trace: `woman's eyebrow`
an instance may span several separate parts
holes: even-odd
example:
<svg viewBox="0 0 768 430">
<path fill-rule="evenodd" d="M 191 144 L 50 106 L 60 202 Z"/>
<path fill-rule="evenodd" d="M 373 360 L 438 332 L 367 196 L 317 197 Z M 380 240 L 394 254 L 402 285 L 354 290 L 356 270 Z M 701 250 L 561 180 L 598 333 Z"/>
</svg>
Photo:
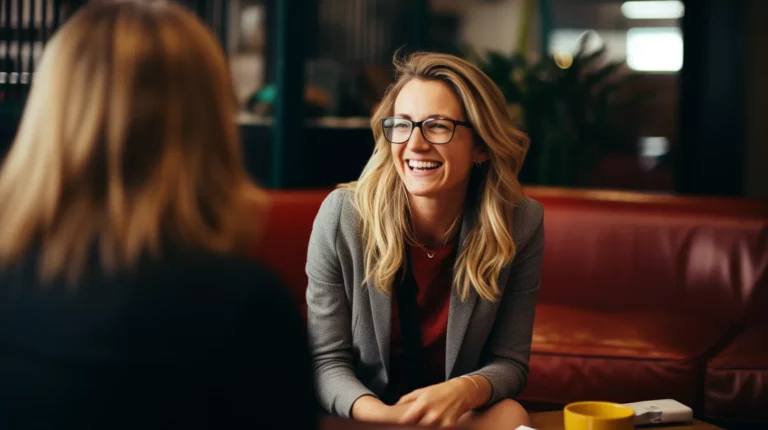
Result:
<svg viewBox="0 0 768 430">
<path fill-rule="evenodd" d="M 453 116 L 444 114 L 431 114 L 424 118 L 427 119 L 453 119 Z M 408 114 L 399 113 L 394 115 L 397 117 L 412 120 L 412 118 L 409 114 Z"/>
</svg>

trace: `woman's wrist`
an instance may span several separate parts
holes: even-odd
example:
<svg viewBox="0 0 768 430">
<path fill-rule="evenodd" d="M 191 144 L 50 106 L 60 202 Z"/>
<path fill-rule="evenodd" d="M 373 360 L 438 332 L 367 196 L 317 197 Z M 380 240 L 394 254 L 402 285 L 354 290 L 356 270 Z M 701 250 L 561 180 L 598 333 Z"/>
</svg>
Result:
<svg viewBox="0 0 768 430">
<path fill-rule="evenodd" d="M 367 394 L 360 397 L 353 403 L 351 411 L 352 418 L 359 421 L 367 421 L 372 422 L 381 421 L 383 417 L 386 405 L 377 398 L 369 394 Z"/>
<path fill-rule="evenodd" d="M 454 380 L 458 385 L 463 394 L 464 402 L 466 409 L 470 410 L 478 407 L 479 390 L 478 389 L 475 382 L 469 376 L 463 375 L 465 376 L 456 377 Z"/>
<path fill-rule="evenodd" d="M 466 394 L 467 401 L 469 405 L 469 409 L 476 409 L 485 405 L 490 398 L 492 389 L 489 382 L 485 377 L 478 375 L 465 375 L 455 378 L 461 382 Z"/>
<path fill-rule="evenodd" d="M 462 380 L 467 382 L 464 384 L 467 385 L 470 399 L 469 401 L 470 409 L 475 409 L 481 404 L 480 399 L 480 388 L 478 384 L 472 377 L 467 375 L 463 375 L 458 378 Z"/>
</svg>

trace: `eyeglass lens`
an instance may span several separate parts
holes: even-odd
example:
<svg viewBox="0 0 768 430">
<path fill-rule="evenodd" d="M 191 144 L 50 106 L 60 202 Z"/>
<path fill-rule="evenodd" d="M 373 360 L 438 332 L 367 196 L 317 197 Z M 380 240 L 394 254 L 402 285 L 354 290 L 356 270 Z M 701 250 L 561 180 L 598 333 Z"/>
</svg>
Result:
<svg viewBox="0 0 768 430">
<path fill-rule="evenodd" d="M 455 127 L 454 123 L 448 120 L 440 119 L 430 119 L 423 122 L 420 128 L 423 137 L 429 142 L 435 144 L 442 144 L 447 143 L 452 139 Z M 383 121 L 383 128 L 386 139 L 392 143 L 403 143 L 409 140 L 413 131 L 413 125 L 412 121 L 402 118 L 388 118 Z"/>
</svg>

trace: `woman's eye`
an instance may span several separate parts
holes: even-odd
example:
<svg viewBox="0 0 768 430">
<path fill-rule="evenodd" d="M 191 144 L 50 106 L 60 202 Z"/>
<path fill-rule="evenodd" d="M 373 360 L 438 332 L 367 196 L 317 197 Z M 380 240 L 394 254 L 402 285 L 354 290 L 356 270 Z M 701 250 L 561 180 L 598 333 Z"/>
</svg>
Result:
<svg viewBox="0 0 768 430">
<path fill-rule="evenodd" d="M 442 131 L 449 130 L 449 129 L 445 124 L 439 123 L 433 123 L 435 124 L 430 124 L 429 128 L 436 131 Z"/>
</svg>

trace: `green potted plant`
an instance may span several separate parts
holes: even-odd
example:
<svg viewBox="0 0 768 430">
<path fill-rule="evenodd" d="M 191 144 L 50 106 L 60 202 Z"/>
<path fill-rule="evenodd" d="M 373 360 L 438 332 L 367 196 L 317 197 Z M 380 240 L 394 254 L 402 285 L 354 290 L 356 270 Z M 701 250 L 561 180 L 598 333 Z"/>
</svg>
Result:
<svg viewBox="0 0 768 430">
<path fill-rule="evenodd" d="M 573 54 L 566 53 L 545 57 L 535 62 L 529 60 L 525 53 L 529 25 L 532 18 L 535 1 L 527 0 L 520 18 L 518 42 L 515 51 L 511 55 L 493 51 L 480 56 L 469 48 L 466 56 L 491 77 L 500 88 L 519 127 L 529 135 L 532 145 L 521 178 L 524 182 L 558 186 L 584 186 L 590 170 L 601 157 L 607 154 L 635 150 L 630 131 L 613 126 L 612 118 L 651 96 L 649 92 L 639 92 L 628 97 L 621 90 L 639 75 L 627 72 L 623 62 L 607 62 L 605 45 L 592 52 L 588 50 L 591 34 L 587 32 L 581 39 L 578 51 Z"/>
</svg>

